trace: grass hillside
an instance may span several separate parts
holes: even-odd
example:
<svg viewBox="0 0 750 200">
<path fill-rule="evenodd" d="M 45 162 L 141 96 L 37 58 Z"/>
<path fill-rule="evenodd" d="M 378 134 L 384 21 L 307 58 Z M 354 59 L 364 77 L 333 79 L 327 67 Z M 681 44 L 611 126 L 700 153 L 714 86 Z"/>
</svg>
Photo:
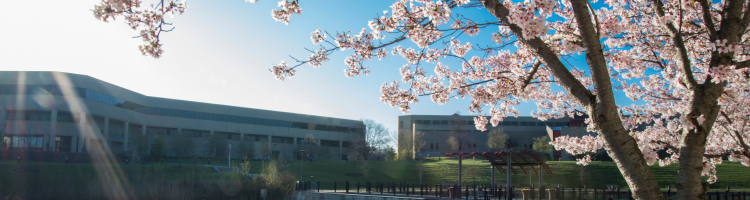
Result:
<svg viewBox="0 0 750 200">
<path fill-rule="evenodd" d="M 146 180 L 160 180 L 174 182 L 191 182 L 196 178 L 199 182 L 220 181 L 231 179 L 231 174 L 220 174 L 207 167 L 199 167 L 195 172 L 185 163 L 182 167 L 172 164 L 146 164 L 134 165 L 78 163 L 67 164 L 62 163 L 34 162 L 18 164 L 12 161 L 1 161 L 0 166 L 0 190 L 23 191 L 28 188 L 43 188 L 61 184 L 88 185 L 101 179 L 102 166 L 110 165 L 115 169 L 120 169 L 117 176 L 126 177 L 129 181 Z M 369 181 L 374 182 L 394 182 L 419 183 L 418 161 L 368 161 L 370 171 L 368 176 L 347 176 L 347 174 L 362 174 L 363 162 L 355 162 L 322 160 L 304 163 L 304 180 L 323 181 L 323 187 L 329 188 L 334 180 L 339 183 L 338 188 L 342 188 L 342 182 L 349 181 L 353 183 Z M 613 162 L 593 162 L 584 168 L 583 181 L 580 175 L 581 167 L 570 161 L 550 162 L 552 168 L 560 168 L 551 175 L 543 175 L 544 185 L 561 184 L 567 187 L 576 187 L 583 184 L 591 188 L 602 188 L 609 184 L 615 184 L 625 189 L 627 185 Z M 430 184 L 455 183 L 457 179 L 457 162 L 450 160 L 431 160 L 424 160 L 424 172 L 423 183 Z M 726 162 L 718 166 L 718 182 L 710 186 L 715 189 L 725 188 L 729 185 L 736 185 L 750 190 L 750 168 L 737 163 Z M 464 160 L 464 184 L 490 184 L 490 170 L 487 163 L 482 163 L 479 159 L 475 161 Z M 664 167 L 652 166 L 652 170 L 663 189 L 668 185 L 675 185 L 677 178 L 677 164 Z M 538 175 L 525 175 L 521 172 L 512 176 L 514 185 L 538 183 Z M 301 161 L 290 161 L 286 169 L 298 179 Z M 260 173 L 262 161 L 251 161 L 251 173 Z M 506 183 L 505 175 L 496 172 L 496 183 Z M 177 162 L 187 163 L 187 160 L 168 160 L 172 163 Z M 473 177 L 469 171 L 473 168 L 478 172 Z M 223 165 L 215 161 L 211 164 Z"/>
<path fill-rule="evenodd" d="M 312 180 L 324 182 L 340 181 L 363 182 L 367 181 L 376 182 L 396 182 L 419 183 L 419 171 L 417 170 L 418 162 L 410 161 L 370 161 L 370 175 L 366 177 L 345 176 L 348 174 L 362 174 L 362 162 L 356 163 L 342 161 L 316 161 L 312 163 L 304 162 L 304 179 L 308 180 L 312 176 Z M 614 162 L 592 162 L 584 168 L 583 182 L 580 175 L 581 167 L 573 161 L 553 162 L 551 168 L 560 168 L 551 175 L 543 175 L 543 184 L 561 184 L 568 187 L 575 187 L 586 184 L 589 188 L 595 187 L 602 188 L 609 184 L 618 185 L 622 188 L 626 188 L 627 184 L 617 168 Z M 457 183 L 457 161 L 440 159 L 442 160 L 424 160 L 423 184 Z M 731 185 L 735 185 L 750 189 L 750 168 L 737 163 L 726 162 L 717 166 L 718 176 L 718 182 L 710 185 L 711 188 L 719 189 Z M 463 174 L 464 184 L 490 184 L 490 174 L 489 163 L 483 163 L 478 159 L 475 161 L 463 160 L 464 170 Z M 663 167 L 654 164 L 651 168 L 661 186 L 665 188 L 669 185 L 675 185 L 677 180 L 677 163 Z M 514 185 L 527 184 L 532 183 L 537 186 L 539 177 L 535 174 L 527 176 L 518 170 L 518 174 L 511 176 Z M 300 161 L 291 161 L 289 165 L 289 171 L 299 178 L 300 168 Z M 471 165 L 480 169 L 477 176 L 467 176 L 467 170 Z M 507 176 L 496 172 L 496 183 L 505 183 Z M 261 166 L 260 161 L 254 161 L 252 166 Z M 253 172 L 258 174 L 259 167 L 253 167 Z"/>
</svg>

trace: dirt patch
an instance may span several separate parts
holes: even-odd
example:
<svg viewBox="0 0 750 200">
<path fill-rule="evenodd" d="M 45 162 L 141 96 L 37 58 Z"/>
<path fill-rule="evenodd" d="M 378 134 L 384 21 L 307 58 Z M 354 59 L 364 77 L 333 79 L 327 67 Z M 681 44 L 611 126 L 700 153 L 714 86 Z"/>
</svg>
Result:
<svg viewBox="0 0 750 200">
<path fill-rule="evenodd" d="M 345 176 L 354 176 L 358 177 L 365 176 L 362 174 L 351 173 L 349 174 L 345 174 Z"/>
</svg>

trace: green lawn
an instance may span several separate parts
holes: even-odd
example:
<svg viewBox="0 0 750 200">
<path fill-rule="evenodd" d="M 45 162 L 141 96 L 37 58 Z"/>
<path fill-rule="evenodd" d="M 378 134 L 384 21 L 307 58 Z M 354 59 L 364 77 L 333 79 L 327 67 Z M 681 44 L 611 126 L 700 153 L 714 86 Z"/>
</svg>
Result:
<svg viewBox="0 0 750 200">
<path fill-rule="evenodd" d="M 173 164 L 154 164 L 128 165 L 96 163 L 73 163 L 65 165 L 64 163 L 34 162 L 19 165 L 12 161 L 2 161 L 0 167 L 0 190 L 23 190 L 27 188 L 46 187 L 57 184 L 67 184 L 84 185 L 102 178 L 99 174 L 110 174 L 120 177 L 125 177 L 129 181 L 145 180 L 182 181 L 190 182 L 194 179 L 205 182 L 231 179 L 230 174 L 221 174 L 205 167 L 199 167 L 193 177 L 193 169 L 185 165 L 178 167 Z M 370 173 L 367 177 L 346 176 L 346 174 L 362 174 L 361 162 L 355 163 L 343 161 L 322 160 L 304 163 L 304 179 L 324 182 L 323 187 L 333 187 L 326 183 L 339 182 L 338 188 L 342 188 L 342 182 L 349 181 L 353 183 L 369 181 L 374 182 L 396 182 L 419 183 L 419 174 L 416 161 L 370 161 Z M 591 188 L 602 188 L 609 184 L 616 184 L 625 189 L 627 185 L 613 162 L 593 162 L 583 169 L 587 172 L 582 183 Z M 711 185 L 711 188 L 720 189 L 730 185 L 737 185 L 746 189 L 750 189 L 750 168 L 737 163 L 726 162 L 718 166 L 718 182 Z M 424 184 L 455 183 L 457 178 L 457 162 L 450 160 L 424 160 Z M 578 186 L 582 184 L 580 176 L 580 167 L 570 160 L 550 163 L 552 168 L 561 168 L 552 175 L 543 175 L 543 184 L 562 184 L 568 187 Z M 676 183 L 677 165 L 674 164 L 666 167 L 652 166 L 652 170 L 660 184 L 665 188 Z M 487 162 L 464 160 L 464 166 L 482 166 L 480 175 L 475 177 L 464 176 L 464 184 L 490 184 L 490 172 Z M 514 185 L 527 184 L 532 183 L 536 185 L 538 181 L 538 175 L 525 175 L 520 172 L 512 177 Z M 290 161 L 287 170 L 299 179 L 300 161 Z M 251 173 L 260 173 L 262 161 L 251 161 Z M 496 172 L 496 181 L 503 184 L 506 180 L 505 175 Z M 190 162 L 186 159 L 182 160 L 170 159 L 164 163 Z M 226 165 L 226 161 L 213 160 L 211 164 Z M 25 169 L 38 170 L 38 172 L 18 172 L 17 169 Z"/>
<path fill-rule="evenodd" d="M 411 161 L 370 161 L 370 175 L 366 177 L 345 176 L 351 173 L 362 173 L 361 163 L 355 163 L 344 161 L 323 160 L 304 163 L 304 179 L 309 180 L 311 175 L 314 181 L 329 182 L 335 181 L 340 182 L 348 181 L 353 182 L 396 182 L 419 183 L 419 172 L 417 168 L 417 162 Z M 609 184 L 618 185 L 622 188 L 626 188 L 627 184 L 617 168 L 614 162 L 608 162 L 594 161 L 584 168 L 583 183 L 580 176 L 581 166 L 575 164 L 575 161 L 550 161 L 551 168 L 560 168 L 551 175 L 543 175 L 543 181 L 544 185 L 555 184 L 560 184 L 571 187 L 576 187 L 583 184 L 592 187 L 602 188 Z M 455 183 L 457 179 L 457 161 L 433 158 L 424 161 L 424 167 L 423 184 Z M 709 186 L 714 189 L 720 189 L 730 185 L 750 189 L 750 168 L 737 163 L 726 161 L 717 167 L 719 181 Z M 660 185 L 666 189 L 667 185 L 675 185 L 677 180 L 677 163 L 662 168 L 656 164 L 651 169 Z M 480 176 L 474 177 L 468 177 L 464 173 L 464 183 L 473 184 L 490 184 L 490 170 L 487 163 L 482 163 L 480 159 L 475 160 L 463 160 L 463 165 L 479 165 L 482 172 Z M 530 184 L 530 177 L 520 172 L 512 176 L 513 185 Z M 288 170 L 298 178 L 300 171 L 300 161 L 290 161 Z M 261 161 L 251 161 L 252 168 L 251 172 L 260 174 Z M 496 183 L 505 183 L 507 176 L 496 172 Z M 531 183 L 538 185 L 538 175 L 531 175 Z M 179 161 L 170 160 L 170 161 L 187 163 L 187 160 Z M 226 166 L 226 160 L 218 161 Z M 211 163 L 216 164 L 217 160 Z"/>
<path fill-rule="evenodd" d="M 34 188 L 46 188 L 57 187 L 60 185 L 77 185 L 83 187 L 87 187 L 93 184 L 100 184 L 104 185 L 115 184 L 114 182 L 126 183 L 127 182 L 133 183 L 141 181 L 158 181 L 179 183 L 182 182 L 188 182 L 192 184 L 194 180 L 205 182 L 223 181 L 230 174 L 220 174 L 209 168 L 203 167 L 194 169 L 188 166 L 178 167 L 175 165 L 143 164 L 139 165 L 127 165 L 100 163 L 72 163 L 66 164 L 58 162 L 23 162 L 19 165 L 14 161 L 2 161 L 0 164 L 0 193 L 6 194 L 21 191 L 27 191 Z M 195 169 L 195 176 L 192 174 Z"/>
</svg>

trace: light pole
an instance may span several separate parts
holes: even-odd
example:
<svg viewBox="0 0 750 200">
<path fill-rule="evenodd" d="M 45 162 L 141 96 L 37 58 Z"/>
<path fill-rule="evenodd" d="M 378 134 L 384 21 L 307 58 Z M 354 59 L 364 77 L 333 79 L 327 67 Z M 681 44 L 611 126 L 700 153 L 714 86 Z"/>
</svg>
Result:
<svg viewBox="0 0 750 200">
<path fill-rule="evenodd" d="M 303 148 L 301 151 L 300 149 L 301 165 L 300 180 L 300 182 L 302 182 L 303 176 L 303 172 L 304 158 L 302 154 L 306 151 Z"/>
</svg>

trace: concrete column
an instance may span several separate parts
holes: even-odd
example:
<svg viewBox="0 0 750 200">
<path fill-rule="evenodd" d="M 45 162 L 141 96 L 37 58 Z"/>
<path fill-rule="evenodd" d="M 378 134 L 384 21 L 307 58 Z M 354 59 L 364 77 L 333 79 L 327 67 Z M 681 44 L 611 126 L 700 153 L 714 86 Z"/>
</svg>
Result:
<svg viewBox="0 0 750 200">
<path fill-rule="evenodd" d="M 55 151 L 56 148 L 55 145 L 57 130 L 57 110 L 51 110 L 50 130 L 49 131 L 50 136 L 47 144 L 49 144 L 49 151 Z M 44 148 L 47 148 L 46 144 Z"/>
<path fill-rule="evenodd" d="M 293 137 L 293 147 L 294 147 L 297 147 L 298 143 L 298 139 L 297 137 Z M 295 155 L 297 155 L 304 156 L 299 154 L 301 153 L 299 151 L 295 152 L 294 151 L 294 148 L 293 149 L 292 151 L 293 153 L 292 152 L 293 157 L 292 155 L 293 158 L 297 156 L 294 156 Z M 305 159 L 301 157 L 300 157 L 301 160 Z"/>
<path fill-rule="evenodd" d="M 130 122 L 126 121 L 124 123 L 123 147 L 123 151 L 128 151 L 129 137 L 129 123 Z"/>
<path fill-rule="evenodd" d="M 110 118 L 106 117 L 104 119 L 104 129 L 102 135 L 105 140 L 103 141 L 107 141 L 111 140 L 111 136 L 109 130 L 109 119 Z"/>
<path fill-rule="evenodd" d="M 413 156 L 412 154 L 412 159 L 415 159 L 416 157 L 415 144 L 416 127 L 414 122 L 412 125 L 412 152 Z M 459 185 L 460 187 L 460 184 Z"/>
<path fill-rule="evenodd" d="M 273 154 L 273 140 L 271 140 L 271 136 L 269 133 L 268 138 L 268 158 L 272 158 L 271 157 Z"/>
<path fill-rule="evenodd" d="M 339 152 L 338 156 L 342 156 L 343 154 L 343 141 L 339 141 Z M 343 161 L 343 156 L 342 159 Z"/>
<path fill-rule="evenodd" d="M 146 132 L 146 125 L 142 125 L 141 128 L 141 135 L 147 135 Z M 150 146 L 152 145 L 147 145 L 147 147 L 146 152 L 139 152 L 142 153 L 150 152 Z M 146 142 L 149 144 L 150 144 L 150 142 Z"/>
<path fill-rule="evenodd" d="M 177 128 L 177 136 L 183 136 L 182 133 L 181 129 L 182 130 L 181 128 Z"/>
<path fill-rule="evenodd" d="M 81 115 L 78 122 L 79 124 L 79 132 L 78 136 L 76 140 L 78 146 L 76 152 L 82 152 L 83 148 L 85 143 L 84 142 L 85 136 L 88 129 L 87 123 L 86 121 L 88 120 L 87 115 L 86 113 L 80 113 Z"/>
<path fill-rule="evenodd" d="M 244 141 L 244 138 L 245 134 L 244 133 L 240 133 L 240 141 Z"/>
<path fill-rule="evenodd" d="M 6 132 L 6 120 L 7 110 L 3 107 L 1 108 L 0 109 L 0 134 L 5 134 Z M 0 142 L 2 142 L 1 140 Z"/>
</svg>

